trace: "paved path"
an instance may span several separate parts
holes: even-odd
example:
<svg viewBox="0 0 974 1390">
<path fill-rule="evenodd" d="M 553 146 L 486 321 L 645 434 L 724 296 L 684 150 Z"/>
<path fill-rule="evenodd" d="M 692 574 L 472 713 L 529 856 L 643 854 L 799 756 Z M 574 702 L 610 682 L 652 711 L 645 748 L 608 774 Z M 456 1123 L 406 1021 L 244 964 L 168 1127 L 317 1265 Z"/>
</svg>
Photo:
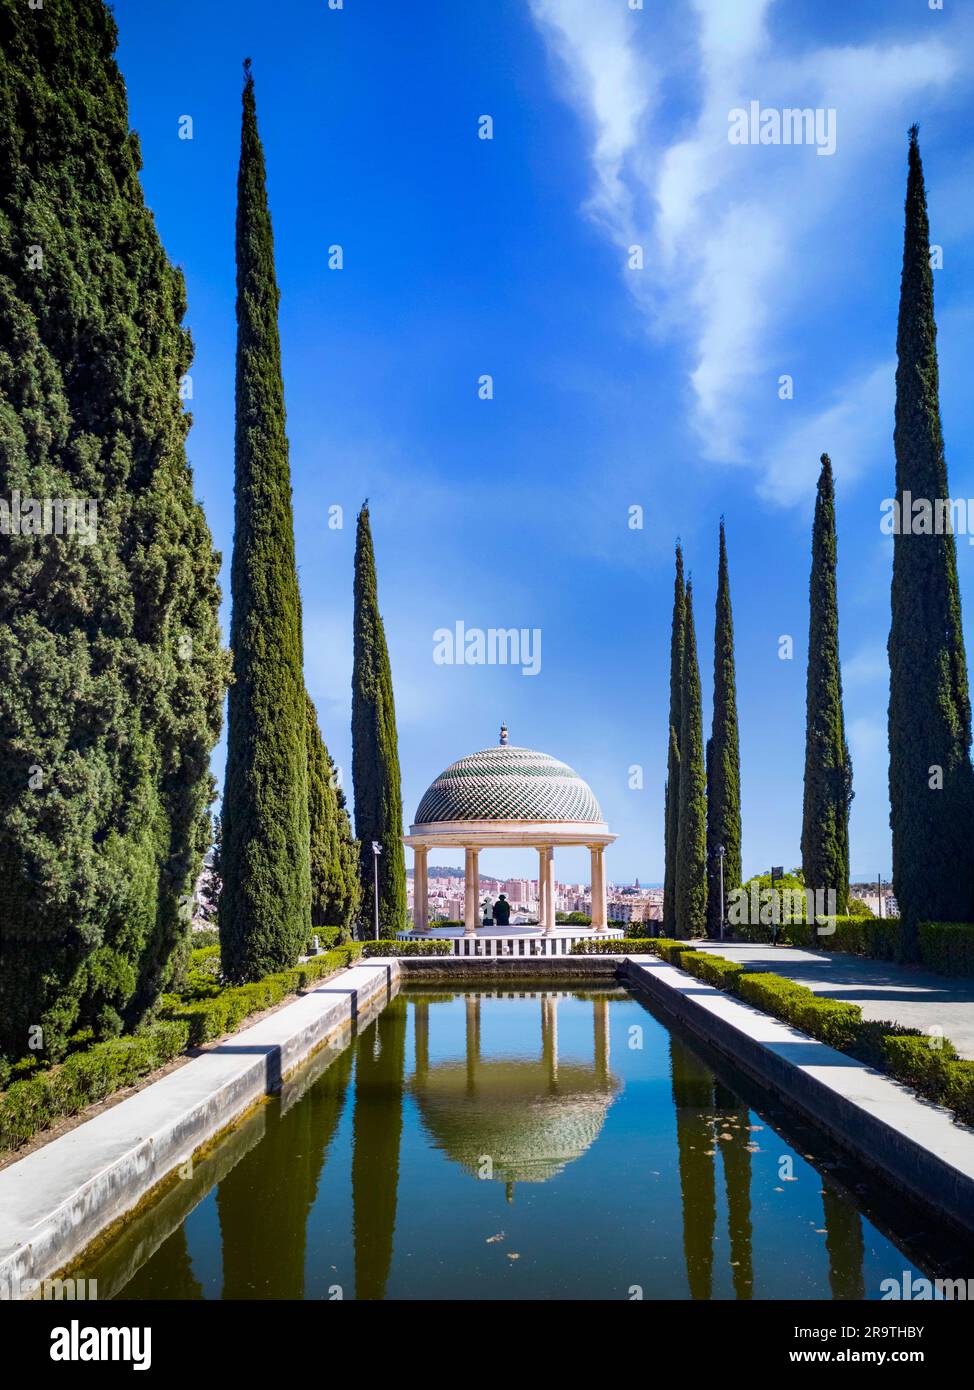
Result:
<svg viewBox="0 0 974 1390">
<path fill-rule="evenodd" d="M 936 974 L 920 967 L 904 966 L 849 955 L 766 945 L 701 943 L 704 949 L 712 949 L 726 958 L 771 970 L 800 982 L 819 994 L 861 1005 L 863 1018 L 890 1020 L 922 1030 L 940 1029 L 963 1057 L 974 1059 L 974 979 L 961 979 Z"/>
</svg>

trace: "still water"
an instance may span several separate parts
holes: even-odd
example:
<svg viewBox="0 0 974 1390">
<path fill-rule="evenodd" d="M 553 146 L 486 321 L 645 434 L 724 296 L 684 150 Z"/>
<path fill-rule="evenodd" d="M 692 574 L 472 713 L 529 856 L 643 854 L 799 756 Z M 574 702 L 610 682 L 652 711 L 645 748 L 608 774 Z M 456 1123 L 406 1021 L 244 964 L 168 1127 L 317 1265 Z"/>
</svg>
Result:
<svg viewBox="0 0 974 1390">
<path fill-rule="evenodd" d="M 321 1054 L 136 1218 L 84 1270 L 99 1281 L 100 1296 L 130 1299 L 546 1299 L 876 1299 L 883 1278 L 933 1272 L 923 1222 L 898 1203 L 891 1214 L 866 1180 L 763 1095 L 621 988 L 457 991 L 408 987 L 339 1050 Z"/>
</svg>

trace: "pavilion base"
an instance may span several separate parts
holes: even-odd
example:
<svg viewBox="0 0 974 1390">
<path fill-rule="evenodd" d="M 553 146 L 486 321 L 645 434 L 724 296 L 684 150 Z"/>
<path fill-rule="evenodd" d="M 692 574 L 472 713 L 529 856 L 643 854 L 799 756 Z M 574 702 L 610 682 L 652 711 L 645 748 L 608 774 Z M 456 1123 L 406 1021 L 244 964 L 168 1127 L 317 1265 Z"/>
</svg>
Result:
<svg viewBox="0 0 974 1390">
<path fill-rule="evenodd" d="M 439 928 L 432 926 L 427 932 L 406 931 L 397 934 L 399 940 L 447 940 L 452 942 L 454 955 L 491 957 L 548 956 L 572 954 L 573 944 L 577 941 L 596 938 L 621 939 L 624 931 L 615 926 L 598 931 L 593 927 L 559 926 L 546 933 L 540 926 L 478 927 L 475 933 L 468 934 L 460 927 Z"/>
</svg>

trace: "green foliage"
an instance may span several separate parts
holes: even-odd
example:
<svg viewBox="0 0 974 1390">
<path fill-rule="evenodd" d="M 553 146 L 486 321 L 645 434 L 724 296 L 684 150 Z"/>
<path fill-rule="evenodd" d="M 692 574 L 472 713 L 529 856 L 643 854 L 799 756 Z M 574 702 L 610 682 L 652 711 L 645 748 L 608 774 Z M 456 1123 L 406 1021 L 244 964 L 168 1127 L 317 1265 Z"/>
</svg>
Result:
<svg viewBox="0 0 974 1390">
<path fill-rule="evenodd" d="M 922 963 L 931 969 L 948 975 L 974 977 L 974 924 L 955 922 L 922 922 L 919 927 L 919 946 Z"/>
<path fill-rule="evenodd" d="M 903 525 L 894 536 L 891 625 L 888 646 L 891 674 L 889 710 L 890 788 L 894 889 L 902 916 L 902 958 L 917 959 L 919 952 L 919 924 L 923 921 L 967 921 L 974 912 L 971 835 L 974 783 L 970 761 L 971 711 L 954 538 L 953 534 L 906 534 Z M 904 492 L 933 506 L 950 495 L 941 426 L 929 225 L 917 129 L 910 132 L 903 263 L 897 337 L 896 401 L 894 439 L 897 502 L 902 506 Z"/>
<path fill-rule="evenodd" d="M 846 915 L 851 917 L 868 918 L 874 918 L 877 916 L 863 899 L 854 896 L 850 896 L 848 901 Z"/>
<path fill-rule="evenodd" d="M 63 1056 L 67 1037 L 79 1027 L 136 1026 L 171 975 L 174 954 L 186 931 L 179 900 L 191 891 L 200 859 L 199 828 L 209 797 L 208 759 L 219 732 L 226 667 L 218 632 L 218 559 L 193 487 L 184 447 L 190 420 L 179 403 L 179 383 L 191 362 L 183 277 L 166 258 L 141 191 L 139 139 L 129 130 L 125 88 L 114 60 L 117 27 L 101 0 L 47 0 L 41 9 L 7 2 L 0 9 L 0 427 L 0 497 L 82 502 L 82 521 L 97 507 L 97 536 L 15 534 L 3 537 L 0 570 L 0 875 L 3 884 L 0 1047 L 14 1056 L 28 1047 L 28 1028 L 41 1024 L 48 1061 Z"/>
<path fill-rule="evenodd" d="M 402 939 L 369 940 L 362 944 L 362 958 L 409 956 L 449 956 L 454 952 L 451 940 L 435 939 L 418 939 L 414 940 Z"/>
<path fill-rule="evenodd" d="M 732 902 L 729 916 L 733 932 L 744 940 L 754 942 L 769 942 L 773 939 L 775 923 L 770 919 L 774 911 L 778 918 L 778 940 L 786 940 L 784 927 L 796 923 L 805 924 L 807 913 L 804 882 L 800 872 L 789 872 L 772 882 L 770 872 L 753 876 L 742 885 L 747 901 L 740 911 Z M 802 935 L 802 944 L 811 944 L 811 935 L 807 932 Z M 746 911 L 747 921 L 739 921 L 742 911 Z M 777 895 L 775 899 L 766 896 L 773 891 Z"/>
<path fill-rule="evenodd" d="M 313 947 L 313 938 L 317 936 L 319 949 L 327 949 L 343 943 L 345 939 L 342 928 L 335 926 L 323 926 L 314 929 L 304 949 L 304 954 L 310 954 Z"/>
<path fill-rule="evenodd" d="M 302 668 L 301 610 L 295 562 L 290 471 L 286 433 L 272 227 L 267 201 L 264 159 L 257 128 L 253 83 L 248 68 L 244 87 L 241 147 L 237 189 L 237 319 L 234 549 L 231 576 L 232 608 L 231 637 L 234 677 L 229 696 L 227 769 L 223 807 L 223 883 L 219 912 L 224 968 L 233 982 L 252 981 L 294 964 L 312 926 L 305 697 Z"/>
<path fill-rule="evenodd" d="M 705 982 L 717 988 L 734 991 L 737 977 L 749 970 L 746 965 L 723 958 L 710 951 L 682 951 L 675 963 Z"/>
<path fill-rule="evenodd" d="M 306 720 L 312 901 L 311 906 L 312 927 L 316 929 L 337 926 L 339 941 L 349 940 L 358 914 L 361 892 L 358 874 L 360 849 L 353 837 L 345 800 L 333 763 L 321 736 L 313 702 L 306 696 Z"/>
<path fill-rule="evenodd" d="M 680 741 L 682 725 L 681 711 L 683 658 L 685 635 L 685 592 L 682 549 L 677 543 L 675 555 L 674 598 L 671 631 L 670 666 L 670 688 L 667 765 L 664 813 L 665 862 L 663 924 L 665 931 L 675 931 L 676 873 L 679 815 Z"/>
<path fill-rule="evenodd" d="M 162 1013 L 164 1017 L 183 1023 L 188 1027 L 189 1045 L 198 1046 L 232 1031 L 249 1015 L 277 1005 L 289 995 L 310 988 L 323 978 L 351 965 L 361 955 L 362 943 L 349 943 L 282 971 L 270 973 L 259 980 L 243 985 L 232 985 L 209 991 L 202 998 L 197 990 L 186 996 L 168 996 L 164 999 Z"/>
<path fill-rule="evenodd" d="M 720 519 L 719 552 L 714 646 L 714 686 L 712 733 L 706 751 L 707 805 L 707 931 L 713 939 L 720 936 L 722 906 L 726 903 L 727 893 L 739 886 L 742 880 L 740 762 L 733 627 L 724 520 Z M 725 852 L 723 862 L 723 904 L 721 897 L 721 864 L 718 849 L 721 845 Z"/>
<path fill-rule="evenodd" d="M 974 1118 L 974 1062 L 960 1060 L 953 1045 L 946 1039 L 887 1022 L 863 1021 L 860 1006 L 821 996 L 795 981 L 770 972 L 752 971 L 745 965 L 731 962 L 710 951 L 697 951 L 678 941 L 656 941 L 650 949 L 697 978 L 726 991 L 825 1044 L 891 1074 L 929 1098 L 950 1107 L 967 1124 Z"/>
<path fill-rule="evenodd" d="M 574 942 L 571 947 L 571 953 L 584 955 L 621 954 L 625 955 L 650 954 L 655 950 L 659 938 L 625 938 L 608 937 L 604 938 L 589 938 Z"/>
<path fill-rule="evenodd" d="M 218 929 L 214 928 L 193 929 L 190 938 L 190 944 L 192 951 L 215 946 L 219 947 L 220 941 Z"/>
<path fill-rule="evenodd" d="M 75 1114 L 157 1069 L 184 1050 L 189 1039 L 186 1024 L 172 1021 L 161 1021 L 152 1024 L 133 1036 L 100 1043 L 29 1079 L 15 1082 L 0 1095 L 0 1151 L 17 1147 L 63 1118 Z"/>
<path fill-rule="evenodd" d="M 352 728 L 353 752 L 353 787 L 356 835 L 360 845 L 361 919 L 368 929 L 374 921 L 375 901 L 372 841 L 379 841 L 382 847 L 378 868 L 380 930 L 395 932 L 406 928 L 406 887 L 402 819 L 401 785 L 392 676 L 382 618 L 378 606 L 376 569 L 367 502 L 359 513 L 355 557 Z"/>
<path fill-rule="evenodd" d="M 685 941 L 665 938 L 651 938 L 650 951 L 671 965 L 679 965 L 681 955 L 685 952 L 693 950 L 692 946 Z"/>
<path fill-rule="evenodd" d="M 849 807 L 852 797 L 852 768 L 844 727 L 839 647 L 836 577 L 837 552 L 834 485 L 830 457 L 823 453 L 813 522 L 812 561 L 809 589 L 810 609 L 806 699 L 806 735 L 803 814 L 801 842 L 804 884 L 813 890 L 834 891 L 836 912 L 845 915 L 848 898 L 849 864 Z"/>
<path fill-rule="evenodd" d="M 685 593 L 685 616 L 681 694 L 679 806 L 675 878 L 675 930 L 686 937 L 699 937 L 705 935 L 707 903 L 707 810 L 702 721 L 701 691 L 693 615 L 692 584 L 688 582 Z"/>
<path fill-rule="evenodd" d="M 591 926 L 591 915 L 580 912 L 573 911 L 569 913 L 556 912 L 556 925 L 578 925 Z"/>
</svg>

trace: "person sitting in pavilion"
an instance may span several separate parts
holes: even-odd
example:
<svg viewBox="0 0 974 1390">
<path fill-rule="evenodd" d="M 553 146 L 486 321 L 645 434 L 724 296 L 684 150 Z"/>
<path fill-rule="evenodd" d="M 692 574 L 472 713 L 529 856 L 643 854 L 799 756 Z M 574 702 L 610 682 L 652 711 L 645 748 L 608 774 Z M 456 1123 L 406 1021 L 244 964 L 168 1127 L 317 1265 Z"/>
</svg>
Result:
<svg viewBox="0 0 974 1390">
<path fill-rule="evenodd" d="M 493 912 L 494 922 L 499 926 L 505 926 L 509 925 L 511 908 L 504 893 L 500 893 L 498 900 L 494 903 Z"/>
</svg>

